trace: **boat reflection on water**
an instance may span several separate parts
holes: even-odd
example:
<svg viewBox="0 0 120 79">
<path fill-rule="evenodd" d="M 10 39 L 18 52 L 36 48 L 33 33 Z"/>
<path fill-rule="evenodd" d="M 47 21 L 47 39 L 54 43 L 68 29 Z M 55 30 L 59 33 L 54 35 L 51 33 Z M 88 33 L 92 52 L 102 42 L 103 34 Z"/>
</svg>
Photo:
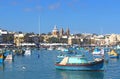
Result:
<svg viewBox="0 0 120 79">
<path fill-rule="evenodd" d="M 62 77 L 62 79 L 104 79 L 104 71 L 67 71 L 57 70 L 58 74 L 59 72 Z"/>
<path fill-rule="evenodd" d="M 15 61 L 12 59 L 9 60 L 5 60 L 5 63 L 8 63 L 10 64 Z"/>
<path fill-rule="evenodd" d="M 5 64 L 4 63 L 0 63 L 0 71 L 4 71 L 4 68 Z"/>
</svg>

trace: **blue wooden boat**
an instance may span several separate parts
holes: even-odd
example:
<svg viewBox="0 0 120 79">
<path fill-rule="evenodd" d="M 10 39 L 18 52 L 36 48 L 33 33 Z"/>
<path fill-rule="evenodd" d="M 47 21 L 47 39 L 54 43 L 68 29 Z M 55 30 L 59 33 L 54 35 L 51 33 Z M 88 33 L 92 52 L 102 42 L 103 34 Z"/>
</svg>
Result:
<svg viewBox="0 0 120 79">
<path fill-rule="evenodd" d="M 119 56 L 110 55 L 109 57 L 112 58 L 119 58 Z"/>
<path fill-rule="evenodd" d="M 104 49 L 97 48 L 96 47 L 92 53 L 94 55 L 102 55 L 103 57 L 104 53 Z"/>
<path fill-rule="evenodd" d="M 119 58 L 119 54 L 114 50 L 110 50 L 112 51 L 108 52 L 109 57 L 112 58 Z"/>
<path fill-rule="evenodd" d="M 0 63 L 3 63 L 4 59 L 4 57 L 2 53 L 0 53 Z"/>
<path fill-rule="evenodd" d="M 85 56 L 81 56 L 77 55 L 78 56 L 64 57 L 60 62 L 56 62 L 55 67 L 57 68 L 55 69 L 68 70 L 81 70 L 85 71 L 90 70 L 104 70 L 104 59 L 98 58 L 96 58 L 96 59 L 92 61 L 88 61 L 86 57 L 85 59 Z"/>
<path fill-rule="evenodd" d="M 0 49 L 0 63 L 3 63 L 4 59 L 3 51 L 4 50 Z"/>
<path fill-rule="evenodd" d="M 4 57 L 4 61 L 8 61 L 11 60 L 11 62 L 14 58 L 13 52 L 11 50 L 8 50 L 4 51 L 4 55 L 3 53 Z"/>
</svg>

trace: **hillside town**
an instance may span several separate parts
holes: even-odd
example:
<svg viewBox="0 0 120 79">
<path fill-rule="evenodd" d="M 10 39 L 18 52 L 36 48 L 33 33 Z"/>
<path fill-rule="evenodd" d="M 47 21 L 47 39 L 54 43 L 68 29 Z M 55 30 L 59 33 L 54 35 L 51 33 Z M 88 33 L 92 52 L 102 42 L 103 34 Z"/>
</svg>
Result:
<svg viewBox="0 0 120 79">
<path fill-rule="evenodd" d="M 15 46 L 30 45 L 35 45 L 36 43 L 45 44 L 60 43 L 65 44 L 72 45 L 76 44 L 82 46 L 104 46 L 115 45 L 119 45 L 120 41 L 120 34 L 110 34 L 100 35 L 96 34 L 84 33 L 72 34 L 70 33 L 70 29 L 68 28 L 65 30 L 62 28 L 59 30 L 56 25 L 55 25 L 52 31 L 47 34 L 46 33 L 36 34 L 32 33 L 34 32 L 29 33 L 17 32 L 11 32 L 6 30 L 0 29 L 0 41 L 1 45 L 4 44 L 14 44 Z"/>
</svg>

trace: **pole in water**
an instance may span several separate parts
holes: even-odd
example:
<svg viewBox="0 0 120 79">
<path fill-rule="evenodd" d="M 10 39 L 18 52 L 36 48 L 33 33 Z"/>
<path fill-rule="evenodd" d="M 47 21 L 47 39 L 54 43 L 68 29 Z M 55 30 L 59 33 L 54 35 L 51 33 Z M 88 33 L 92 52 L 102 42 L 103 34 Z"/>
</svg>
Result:
<svg viewBox="0 0 120 79">
<path fill-rule="evenodd" d="M 38 55 L 38 59 L 40 57 L 39 53 Z"/>
</svg>

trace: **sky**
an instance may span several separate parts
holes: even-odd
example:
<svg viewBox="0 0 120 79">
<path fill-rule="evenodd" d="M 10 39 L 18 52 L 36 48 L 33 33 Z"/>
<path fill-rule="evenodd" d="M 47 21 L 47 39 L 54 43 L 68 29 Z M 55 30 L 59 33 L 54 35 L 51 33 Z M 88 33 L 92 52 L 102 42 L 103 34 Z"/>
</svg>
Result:
<svg viewBox="0 0 120 79">
<path fill-rule="evenodd" d="M 46 33 L 51 32 L 55 25 L 56 25 L 59 30 L 62 28 L 63 28 L 65 32 L 67 28 L 69 28 L 71 33 L 89 33 L 106 34 L 115 33 L 120 34 L 120 29 L 119 31 L 120 25 L 120 0 L 0 0 L 0 28 L 10 31 L 16 31 L 14 32 L 21 31 L 25 33 L 27 32 L 42 33 Z"/>
</svg>

